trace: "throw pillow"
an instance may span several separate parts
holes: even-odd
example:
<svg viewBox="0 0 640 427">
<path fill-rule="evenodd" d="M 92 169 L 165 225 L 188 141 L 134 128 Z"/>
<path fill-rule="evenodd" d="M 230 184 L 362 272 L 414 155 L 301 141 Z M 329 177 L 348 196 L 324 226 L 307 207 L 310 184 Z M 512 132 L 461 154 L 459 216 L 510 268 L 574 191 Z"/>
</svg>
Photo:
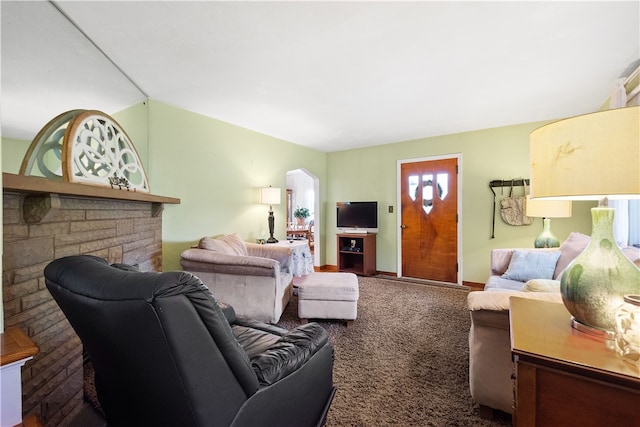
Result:
<svg viewBox="0 0 640 427">
<path fill-rule="evenodd" d="M 216 239 L 207 237 L 201 238 L 198 244 L 198 248 L 203 249 L 209 250 L 229 255 L 235 255 L 235 251 L 224 241 L 220 239 Z"/>
<path fill-rule="evenodd" d="M 590 241 L 590 236 L 585 235 L 577 232 L 572 232 L 564 242 L 560 246 L 559 250 L 561 254 L 556 265 L 553 277 L 554 279 L 559 280 L 564 269 L 581 253 L 585 250 Z"/>
<path fill-rule="evenodd" d="M 556 264 L 560 256 L 560 251 L 533 251 L 515 250 L 512 255 L 511 261 L 507 270 L 501 277 L 507 279 L 526 282 L 532 279 L 552 279 L 556 266 Z"/>
<path fill-rule="evenodd" d="M 637 266 L 640 267 L 640 248 L 630 246 L 621 249 L 624 255 Z"/>
<path fill-rule="evenodd" d="M 247 256 L 247 251 L 245 243 L 237 233 L 233 233 L 235 234 L 230 234 L 225 236 L 220 239 L 229 245 L 229 247 L 233 250 L 233 254 L 243 256 Z"/>
<path fill-rule="evenodd" d="M 560 281 L 556 280 L 540 279 L 531 279 L 525 283 L 525 284 L 521 289 L 521 291 L 526 292 L 560 292 Z"/>
</svg>

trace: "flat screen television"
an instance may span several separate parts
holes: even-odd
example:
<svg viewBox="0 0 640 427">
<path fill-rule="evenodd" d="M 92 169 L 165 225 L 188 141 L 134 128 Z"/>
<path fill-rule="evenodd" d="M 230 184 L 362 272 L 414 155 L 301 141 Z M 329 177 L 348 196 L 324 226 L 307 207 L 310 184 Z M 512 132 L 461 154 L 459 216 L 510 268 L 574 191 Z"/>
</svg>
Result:
<svg viewBox="0 0 640 427">
<path fill-rule="evenodd" d="M 337 210 L 337 227 L 340 232 L 360 232 L 365 233 L 378 231 L 378 205 L 377 201 L 360 201 L 358 202 L 337 202 L 336 206 Z"/>
</svg>

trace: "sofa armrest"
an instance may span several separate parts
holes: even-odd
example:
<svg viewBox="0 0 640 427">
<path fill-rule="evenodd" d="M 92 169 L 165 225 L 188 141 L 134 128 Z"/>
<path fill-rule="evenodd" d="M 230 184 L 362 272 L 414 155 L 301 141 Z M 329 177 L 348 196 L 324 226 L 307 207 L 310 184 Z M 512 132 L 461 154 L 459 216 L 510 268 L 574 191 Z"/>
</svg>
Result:
<svg viewBox="0 0 640 427">
<path fill-rule="evenodd" d="M 269 348 L 262 353 L 252 358 L 251 363 L 261 385 L 270 385 L 285 377 L 298 369 L 303 365 L 321 348 L 328 342 L 328 333 L 323 327 L 316 323 L 309 323 L 298 327 L 288 332 Z"/>
<path fill-rule="evenodd" d="M 562 297 L 560 293 L 556 292 L 533 292 L 511 291 L 491 292 L 477 291 L 475 292 L 470 292 L 467 297 L 467 306 L 470 311 L 488 310 L 497 311 L 509 310 L 510 305 L 509 300 L 512 296 L 553 302 L 562 303 Z"/>
<path fill-rule="evenodd" d="M 185 271 L 196 272 L 206 272 L 242 275 L 262 276 L 275 277 L 276 270 L 280 270 L 280 263 L 274 259 L 251 256 L 230 255 L 204 249 L 192 248 L 184 251 L 181 255 L 181 266 Z"/>
<path fill-rule="evenodd" d="M 292 251 L 290 247 L 279 246 L 267 244 L 246 243 L 247 254 L 250 256 L 273 259 L 279 261 L 281 265 L 285 265 L 289 261 Z"/>
</svg>

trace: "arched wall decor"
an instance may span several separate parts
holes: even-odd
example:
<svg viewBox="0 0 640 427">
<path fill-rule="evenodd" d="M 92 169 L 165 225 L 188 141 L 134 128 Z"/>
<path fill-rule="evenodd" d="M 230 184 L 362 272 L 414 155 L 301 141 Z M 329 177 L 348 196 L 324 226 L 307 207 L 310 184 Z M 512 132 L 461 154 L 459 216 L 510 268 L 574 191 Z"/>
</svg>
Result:
<svg viewBox="0 0 640 427">
<path fill-rule="evenodd" d="M 25 155 L 20 171 L 21 175 L 41 176 L 54 180 L 145 192 L 150 192 L 147 176 L 135 147 L 122 127 L 110 116 L 102 112 L 94 110 L 70 110 L 57 116 L 47 123 L 36 136 Z"/>
</svg>

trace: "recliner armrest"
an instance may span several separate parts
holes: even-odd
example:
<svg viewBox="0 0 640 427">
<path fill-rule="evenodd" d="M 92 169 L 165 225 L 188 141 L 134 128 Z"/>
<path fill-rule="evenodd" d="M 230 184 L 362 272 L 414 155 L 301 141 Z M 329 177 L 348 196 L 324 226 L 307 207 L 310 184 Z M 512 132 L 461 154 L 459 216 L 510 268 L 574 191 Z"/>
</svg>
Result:
<svg viewBox="0 0 640 427">
<path fill-rule="evenodd" d="M 317 323 L 310 323 L 298 327 L 290 331 L 273 345 L 262 353 L 252 358 L 251 363 L 261 385 L 270 385 L 285 377 L 298 369 L 302 366 L 321 348 L 328 342 L 328 332 Z"/>
<path fill-rule="evenodd" d="M 242 326 L 265 332 L 276 335 L 283 336 L 287 334 L 289 330 L 279 327 L 275 325 L 262 322 L 249 318 L 245 316 L 236 316 L 233 322 L 233 324 Z"/>
</svg>

